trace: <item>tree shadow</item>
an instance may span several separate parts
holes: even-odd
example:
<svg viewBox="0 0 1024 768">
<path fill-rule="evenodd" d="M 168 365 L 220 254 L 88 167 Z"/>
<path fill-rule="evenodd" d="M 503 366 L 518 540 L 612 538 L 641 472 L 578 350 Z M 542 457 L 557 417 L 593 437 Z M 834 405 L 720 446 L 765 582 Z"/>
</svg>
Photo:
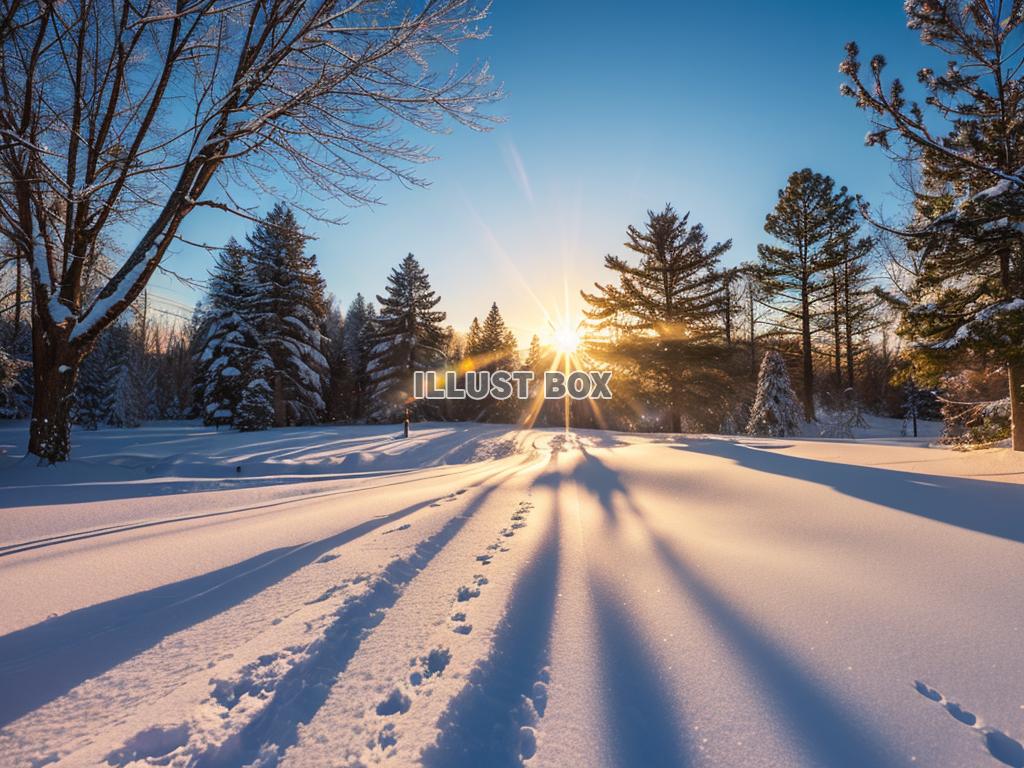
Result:
<svg viewBox="0 0 1024 768">
<path fill-rule="evenodd" d="M 605 683 L 603 701 L 615 764 L 621 768 L 640 766 L 647 768 L 683 768 L 691 764 L 692 746 L 686 737 L 689 732 L 679 713 L 671 690 L 658 672 L 658 662 L 651 655 L 634 628 L 636 624 L 610 590 L 595 585 L 592 592 L 602 659 L 603 679 Z"/>
<path fill-rule="evenodd" d="M 1017 542 L 1024 542 L 1024 485 L 945 476 L 938 476 L 831 462 L 792 456 L 724 440 L 698 440 L 686 440 L 685 445 L 674 445 L 673 449 L 728 459 L 745 468 L 824 485 L 850 497 L 961 528 Z"/>
<path fill-rule="evenodd" d="M 274 549 L 241 562 L 202 575 L 80 609 L 0 637 L 0 722 L 3 726 L 65 694 L 84 681 L 100 675 L 173 634 L 230 609 L 314 561 L 329 551 L 430 505 L 432 499 L 365 522 L 328 537 L 297 546 Z"/>
<path fill-rule="evenodd" d="M 795 660 L 749 620 L 676 553 L 667 541 L 647 524 L 644 513 L 618 479 L 613 469 L 598 462 L 591 463 L 589 472 L 578 475 L 580 483 L 589 483 L 591 493 L 603 504 L 612 504 L 605 514 L 614 517 L 616 499 L 646 526 L 657 558 L 664 564 L 686 594 L 694 600 L 707 620 L 765 692 L 766 703 L 770 704 L 817 764 L 838 768 L 858 768 L 896 764 L 889 749 L 857 724 L 857 718 Z M 621 656 L 640 657 L 636 649 L 629 647 L 629 640 L 613 635 L 602 638 L 604 647 L 619 647 L 619 652 L 609 656 L 616 659 Z M 628 617 L 615 616 L 606 597 L 602 609 L 610 621 L 602 621 L 603 626 L 628 626 Z M 645 670 L 640 667 L 630 670 L 624 680 L 644 680 Z"/>
</svg>

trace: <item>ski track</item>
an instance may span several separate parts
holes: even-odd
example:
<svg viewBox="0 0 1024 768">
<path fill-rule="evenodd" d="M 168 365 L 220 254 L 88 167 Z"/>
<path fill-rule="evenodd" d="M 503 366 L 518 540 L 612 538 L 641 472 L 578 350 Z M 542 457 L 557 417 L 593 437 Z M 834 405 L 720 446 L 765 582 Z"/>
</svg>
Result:
<svg viewBox="0 0 1024 768">
<path fill-rule="evenodd" d="M 135 545 L 135 537 L 202 536 L 204 524 L 268 525 L 312 504 L 338 519 L 333 533 L 293 546 L 274 548 L 209 573 L 75 610 L 0 637 L 0 766 L 263 768 L 418 766 L 425 768 L 715 768 L 722 766 L 864 768 L 1024 766 L 1024 746 L 1006 714 L 1017 699 L 1011 689 L 990 694 L 992 679 L 1024 684 L 1013 655 L 1000 657 L 1001 642 L 1019 628 L 1000 606 L 1013 604 L 1013 584 L 989 583 L 990 606 L 975 599 L 989 563 L 1012 562 L 1024 533 L 998 506 L 1011 496 L 1005 485 L 948 479 L 947 494 L 978 494 L 979 518 L 927 511 L 909 494 L 887 509 L 870 481 L 921 487 L 929 500 L 937 493 L 924 475 L 840 463 L 807 457 L 808 445 L 768 442 L 537 433 L 505 438 L 490 429 L 485 452 L 494 462 L 383 477 L 254 504 L 81 528 L 0 545 L 0 557 L 15 566 L 25 558 L 69 559 L 98 540 L 112 552 Z M 331 460 L 331 446 L 309 448 L 296 436 L 288 446 L 256 444 L 233 452 L 248 461 Z M 797 510 L 813 479 L 810 463 L 830 463 L 835 481 L 820 493 L 816 518 Z M 394 439 L 335 440 L 354 463 L 372 463 L 372 452 L 403 450 Z M 968 659 L 955 629 L 939 623 L 952 610 L 977 630 Z M 885 602 L 879 630 L 862 628 L 864 604 Z M 455 429 L 441 456 L 469 456 L 481 448 L 461 445 Z M 773 490 L 752 506 L 745 484 L 756 478 Z M 918 589 L 932 578 L 947 602 L 930 604 Z M 973 704 L 956 702 L 924 680 L 938 680 Z M 430 443 L 419 437 L 405 447 L 423 456 Z M 882 558 L 887 548 L 905 555 L 896 565 Z M 855 665 L 870 672 L 864 679 L 845 676 Z M 375 508 L 351 515 L 363 498 Z M 872 525 L 889 524 L 880 543 Z M 919 553 L 907 546 L 924 536 Z"/>
</svg>

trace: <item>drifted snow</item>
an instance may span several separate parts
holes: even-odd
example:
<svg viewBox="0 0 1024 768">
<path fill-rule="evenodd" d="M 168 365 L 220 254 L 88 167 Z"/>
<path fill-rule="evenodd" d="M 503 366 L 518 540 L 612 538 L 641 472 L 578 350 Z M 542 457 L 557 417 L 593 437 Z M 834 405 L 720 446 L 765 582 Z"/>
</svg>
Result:
<svg viewBox="0 0 1024 768">
<path fill-rule="evenodd" d="M 1019 765 L 1024 736 L 1021 595 L 1024 572 L 1023 460 L 1004 450 L 959 453 L 887 436 L 880 421 L 867 440 L 855 441 L 520 431 L 493 425 L 415 425 L 408 441 L 392 426 L 285 429 L 243 434 L 178 424 L 73 434 L 75 461 L 44 469 L 21 460 L 24 423 L 0 429 L 0 504 L 0 765 L 427 766 L 939 766 Z"/>
</svg>

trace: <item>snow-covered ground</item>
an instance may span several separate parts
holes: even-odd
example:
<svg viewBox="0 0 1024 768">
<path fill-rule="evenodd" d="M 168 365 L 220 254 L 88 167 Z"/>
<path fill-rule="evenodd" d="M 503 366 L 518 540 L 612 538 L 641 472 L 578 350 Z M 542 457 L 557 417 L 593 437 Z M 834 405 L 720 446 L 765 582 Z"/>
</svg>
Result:
<svg viewBox="0 0 1024 768">
<path fill-rule="evenodd" d="M 422 425 L 405 441 L 390 427 L 326 427 L 239 434 L 174 423 L 75 435 L 75 460 L 63 467 L 39 467 L 23 459 L 24 424 L 0 429 L 0 766 L 291 766 L 422 765 L 435 768 L 510 766 L 823 766 L 838 768 L 1024 766 L 1024 486 L 1024 460 L 1003 449 L 961 453 L 894 436 L 881 424 L 864 440 L 763 439 L 514 430 L 486 425 Z"/>
</svg>

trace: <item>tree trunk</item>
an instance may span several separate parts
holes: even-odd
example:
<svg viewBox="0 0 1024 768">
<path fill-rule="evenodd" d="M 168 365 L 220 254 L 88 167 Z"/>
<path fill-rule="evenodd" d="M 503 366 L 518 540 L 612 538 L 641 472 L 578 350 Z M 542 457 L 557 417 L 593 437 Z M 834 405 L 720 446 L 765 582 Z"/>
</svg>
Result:
<svg viewBox="0 0 1024 768">
<path fill-rule="evenodd" d="M 71 409 L 73 404 L 74 388 L 82 355 L 81 351 L 70 346 L 65 340 L 48 337 L 43 331 L 41 321 L 33 323 L 33 370 L 34 392 L 28 452 L 51 464 L 67 460 L 70 452 Z"/>
<path fill-rule="evenodd" d="M 670 415 L 671 419 L 671 432 L 678 433 L 682 432 L 681 414 L 677 411 L 673 409 Z"/>
<path fill-rule="evenodd" d="M 1024 362 L 1017 362 L 1009 365 L 1009 393 L 1011 420 L 1012 450 L 1017 451 L 1024 451 Z"/>
<path fill-rule="evenodd" d="M 806 421 L 815 421 L 813 369 L 813 363 L 811 343 L 811 323 L 809 299 L 806 286 L 803 291 L 802 308 L 802 342 L 803 384 L 802 388 L 803 396 L 804 413 Z"/>
</svg>

